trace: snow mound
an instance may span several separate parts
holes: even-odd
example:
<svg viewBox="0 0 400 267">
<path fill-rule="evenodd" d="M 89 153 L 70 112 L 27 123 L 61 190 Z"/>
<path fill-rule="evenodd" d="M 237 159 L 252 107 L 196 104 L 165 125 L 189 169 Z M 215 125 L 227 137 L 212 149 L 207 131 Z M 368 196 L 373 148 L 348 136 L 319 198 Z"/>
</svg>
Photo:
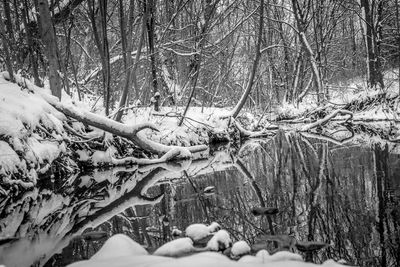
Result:
<svg viewBox="0 0 400 267">
<path fill-rule="evenodd" d="M 338 267 L 344 266 L 332 260 L 327 261 L 321 265 L 300 261 L 301 256 L 290 252 L 279 252 L 270 256 L 267 251 L 259 251 L 256 256 L 244 256 L 238 262 L 234 261 L 219 253 L 213 252 L 204 252 L 180 258 L 173 258 L 156 255 L 148 255 L 142 247 L 128 237 L 121 234 L 119 234 L 110 238 L 99 251 L 90 260 L 77 262 L 68 266 L 73 267 L 104 267 L 108 266 L 121 267 L 135 266 L 136 267 L 178 267 L 182 266 L 199 267 L 234 267 L 238 266 L 257 267 L 265 266 L 276 267 L 312 267 L 323 266 Z M 163 251 L 168 251 L 169 255 L 175 251 L 181 250 L 192 246 L 192 240 L 189 238 L 182 238 L 168 243 L 167 247 L 162 246 L 158 251 L 162 248 Z M 222 235 L 221 230 L 219 235 Z"/>
<path fill-rule="evenodd" d="M 231 254 L 234 256 L 239 256 L 247 254 L 249 254 L 251 250 L 250 246 L 244 241 L 238 241 L 234 243 L 231 250 Z"/>
<path fill-rule="evenodd" d="M 102 247 L 97 253 L 93 255 L 91 259 L 96 260 L 101 260 L 113 258 L 117 258 L 125 256 L 140 255 L 147 255 L 148 253 L 141 245 L 135 242 L 127 236 L 123 234 L 116 234 L 109 238 Z"/>
<path fill-rule="evenodd" d="M 232 241 L 228 232 L 224 230 L 219 230 L 211 239 L 207 244 L 207 248 L 213 251 L 218 251 L 223 250 L 230 247 L 232 243 Z"/>
<path fill-rule="evenodd" d="M 47 128 L 55 131 L 61 133 L 62 129 L 62 125 L 61 121 L 65 119 L 64 115 L 56 110 L 41 97 L 26 90 L 22 90 L 18 85 L 5 80 L 3 75 L 0 75 L 0 135 L 9 136 L 25 137 L 28 132 L 42 125 Z"/>
<path fill-rule="evenodd" d="M 18 170 L 26 170 L 26 166 L 25 162 L 20 160 L 16 152 L 11 148 L 9 144 L 3 141 L 0 141 L 0 174 L 4 174 L 18 172 Z"/>
<path fill-rule="evenodd" d="M 17 183 L 26 187 L 30 187 L 36 184 L 37 173 L 43 173 L 47 171 L 53 161 L 66 151 L 66 146 L 63 140 L 65 135 L 63 124 L 66 117 L 55 109 L 39 95 L 32 92 L 31 88 L 31 84 L 20 82 L 25 80 L 17 75 L 16 77 L 22 86 L 7 81 L 4 77 L 9 73 L 0 73 L 0 174 L 5 175 L 5 184 L 13 184 Z M 19 178 L 29 179 L 29 183 L 23 181 Z M 45 95 L 45 89 L 40 88 Z"/>
<path fill-rule="evenodd" d="M 204 224 L 192 224 L 187 227 L 185 231 L 186 236 L 191 238 L 194 241 L 198 241 L 221 229 L 221 226 L 217 222 L 213 222 L 208 226 Z"/>
<path fill-rule="evenodd" d="M 161 256 L 176 257 L 184 255 L 193 252 L 194 246 L 193 248 L 193 243 L 192 239 L 188 238 L 180 238 L 169 242 L 165 244 L 159 248 L 154 252 L 154 255 Z"/>
</svg>

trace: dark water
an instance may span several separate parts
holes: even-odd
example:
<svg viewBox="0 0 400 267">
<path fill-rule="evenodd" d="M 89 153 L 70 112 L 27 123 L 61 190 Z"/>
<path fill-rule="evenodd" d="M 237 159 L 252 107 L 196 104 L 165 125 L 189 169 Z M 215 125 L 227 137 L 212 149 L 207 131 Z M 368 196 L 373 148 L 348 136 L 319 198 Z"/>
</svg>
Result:
<svg viewBox="0 0 400 267">
<path fill-rule="evenodd" d="M 288 234 L 301 241 L 309 240 L 322 241 L 332 245 L 313 256 L 313 261 L 321 262 L 328 258 L 343 259 L 349 263 L 361 266 L 400 266 L 400 158 L 395 145 L 338 145 L 322 140 L 307 138 L 298 134 L 279 133 L 274 139 L 246 143 L 237 153 L 217 152 L 209 159 L 189 162 L 171 163 L 130 170 L 124 168 L 71 177 L 65 182 L 49 181 L 42 183 L 41 188 L 20 196 L 0 199 L 0 237 L 18 237 L 0 245 L 0 263 L 9 266 L 63 266 L 75 261 L 90 258 L 101 246 L 106 239 L 84 240 L 84 233 L 103 230 L 109 236 L 118 233 L 125 233 L 151 250 L 170 240 L 173 225 L 183 230 L 193 222 L 218 222 L 231 233 L 234 239 L 243 239 L 252 244 L 258 234 Z M 280 212 L 269 219 L 252 216 L 250 208 L 263 205 L 279 208 Z M 215 193 L 204 194 L 202 190 L 208 186 L 215 186 Z"/>
</svg>

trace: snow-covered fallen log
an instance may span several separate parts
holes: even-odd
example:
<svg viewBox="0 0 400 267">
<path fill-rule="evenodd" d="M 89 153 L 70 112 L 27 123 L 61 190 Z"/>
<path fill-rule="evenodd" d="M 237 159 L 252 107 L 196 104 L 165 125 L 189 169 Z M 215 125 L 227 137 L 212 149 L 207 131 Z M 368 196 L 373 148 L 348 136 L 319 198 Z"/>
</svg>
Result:
<svg viewBox="0 0 400 267">
<path fill-rule="evenodd" d="M 120 123 L 106 117 L 78 108 L 72 104 L 63 103 L 53 96 L 47 93 L 41 88 L 39 88 L 26 79 L 19 76 L 17 76 L 17 82 L 25 85 L 30 90 L 38 94 L 52 106 L 60 112 L 83 123 L 87 124 L 110 133 L 123 137 L 133 142 L 143 149 L 147 151 L 161 156 L 169 152 L 174 148 L 174 157 L 171 157 L 171 153 L 161 159 L 166 160 L 170 160 L 173 158 L 186 158 L 191 157 L 191 153 L 201 152 L 207 150 L 207 145 L 201 145 L 186 147 L 170 146 L 155 142 L 147 138 L 141 131 L 145 129 L 150 129 L 154 131 L 158 131 L 157 127 L 151 123 L 143 123 L 135 125 L 128 125 Z M 161 161 L 158 159 L 157 163 Z"/>
<path fill-rule="evenodd" d="M 353 118 L 353 114 L 351 111 L 345 110 L 335 110 L 335 111 L 321 119 L 314 122 L 306 125 L 302 127 L 300 131 L 308 131 L 319 126 L 321 126 L 327 123 L 334 118 L 339 115 L 348 115 L 349 117 L 345 120 L 346 122 L 352 119 Z"/>
</svg>

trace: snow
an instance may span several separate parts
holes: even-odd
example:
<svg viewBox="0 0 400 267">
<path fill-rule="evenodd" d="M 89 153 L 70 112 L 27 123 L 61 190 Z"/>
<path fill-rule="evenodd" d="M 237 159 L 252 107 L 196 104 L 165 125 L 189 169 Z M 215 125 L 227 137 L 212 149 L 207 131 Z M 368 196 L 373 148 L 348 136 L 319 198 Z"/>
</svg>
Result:
<svg viewBox="0 0 400 267">
<path fill-rule="evenodd" d="M 330 84 L 329 97 L 329 103 L 337 105 L 343 105 L 355 100 L 364 99 L 368 97 L 373 97 L 384 92 L 391 97 L 397 95 L 399 91 L 398 74 L 398 70 L 386 70 L 384 73 L 384 82 L 387 87 L 382 90 L 378 90 L 368 87 L 364 77 L 356 77 L 346 81 L 342 81 L 339 83 L 334 85 Z M 304 98 L 302 102 L 297 105 L 295 104 L 285 102 L 279 105 L 276 109 L 277 115 L 285 119 L 285 117 L 292 118 L 313 110 L 318 107 L 315 96 L 313 95 L 309 95 Z M 369 110 L 361 112 L 357 112 L 354 117 L 354 120 L 362 120 L 366 119 L 371 120 L 392 119 L 397 117 L 397 114 L 396 114 L 383 110 L 381 106 L 378 106 Z"/>
<path fill-rule="evenodd" d="M 249 254 L 251 250 L 250 246 L 247 243 L 247 242 L 240 240 L 242 241 L 239 241 L 235 242 L 232 246 L 231 252 L 232 256 L 236 257 L 237 256 L 241 256 L 247 254 Z"/>
<path fill-rule="evenodd" d="M 280 251 L 276 253 L 267 258 L 270 261 L 303 261 L 303 259 L 301 255 L 297 254 L 287 251 Z"/>
<path fill-rule="evenodd" d="M 44 125 L 52 126 L 52 129 L 59 130 L 60 124 L 54 121 L 66 119 L 64 115 L 56 110 L 42 98 L 25 90 L 21 90 L 17 84 L 10 83 L 4 79 L 3 75 L 0 75 L 0 114 L 2 114 L 0 121 L 0 135 L 24 137 L 28 131 L 35 129 L 42 121 Z"/>
<path fill-rule="evenodd" d="M 140 255 L 147 255 L 148 253 L 144 248 L 127 236 L 123 234 L 116 234 L 109 238 L 97 253 L 93 255 L 91 259 L 95 260 L 99 260 L 123 257 L 125 256 Z"/>
<path fill-rule="evenodd" d="M 35 170 L 39 170 L 44 163 L 49 164 L 55 160 L 61 153 L 65 152 L 65 145 L 62 138 L 63 128 L 62 120 L 65 120 L 65 116 L 56 110 L 39 95 L 32 93 L 30 89 L 21 90 L 20 86 L 9 82 L 4 79 L 4 73 L 0 73 L 0 135 L 4 138 L 0 143 L 0 173 L 7 175 L 6 180 L 10 183 L 18 183 L 11 178 L 19 172 L 35 184 L 37 175 Z M 50 136 L 43 137 L 36 132 L 47 132 Z M 17 75 L 17 80 L 21 78 Z M 28 166 L 30 169 L 28 174 Z"/>
<path fill-rule="evenodd" d="M 220 226 L 218 223 L 214 222 L 209 226 L 204 225 L 206 224 L 193 224 L 188 226 L 185 231 L 186 236 L 191 238 L 192 240 L 197 241 L 202 239 L 206 237 L 217 230 Z"/>
<path fill-rule="evenodd" d="M 211 233 L 215 232 L 221 229 L 220 223 L 219 225 L 217 222 L 212 222 L 208 227 L 208 228 L 210 232 Z"/>
<path fill-rule="evenodd" d="M 229 234 L 226 230 L 219 230 L 218 232 L 214 234 L 214 235 L 207 244 L 207 248 L 213 251 L 218 251 L 223 250 L 230 247 L 232 243 L 232 241 Z"/>
<path fill-rule="evenodd" d="M 184 233 L 180 230 L 175 226 L 173 226 L 171 233 L 172 236 L 180 236 Z"/>
<path fill-rule="evenodd" d="M 191 144 L 204 144 L 208 142 L 207 130 L 210 129 L 214 130 L 225 129 L 229 120 L 220 118 L 229 114 L 229 109 L 212 108 L 191 107 L 188 111 L 182 127 L 177 126 L 181 116 L 179 114 L 183 113 L 183 108 L 164 107 L 160 107 L 161 111 L 159 112 L 153 112 L 151 107 L 132 110 L 130 110 L 124 120 L 126 124 L 133 124 L 142 123 L 150 121 L 154 123 L 160 131 L 158 132 L 151 132 L 145 130 L 148 138 L 163 144 L 188 146 Z"/>
<path fill-rule="evenodd" d="M 0 140 L 0 174 L 4 174 L 5 175 L 18 172 L 18 170 L 26 170 L 26 166 L 25 161 L 21 161 L 18 156 L 16 152 L 10 147 L 8 143 L 5 142 Z"/>
<path fill-rule="evenodd" d="M 190 238 L 186 237 L 187 238 L 182 238 L 176 239 L 165 244 L 159 248 L 154 252 L 154 255 L 161 256 L 176 257 L 184 255 L 190 253 L 194 251 L 193 242 L 194 241 Z"/>
<path fill-rule="evenodd" d="M 206 237 L 210 234 L 210 231 L 206 225 L 202 224 L 194 224 L 190 225 L 186 228 L 185 233 L 186 236 L 191 238 L 192 240 L 197 241 L 202 239 Z"/>
<path fill-rule="evenodd" d="M 126 236 L 121 234 L 111 237 L 112 242 L 107 241 L 101 249 L 89 260 L 72 263 L 69 267 L 104 267 L 108 266 L 119 267 L 126 267 L 130 266 L 141 267 L 177 267 L 181 266 L 200 267 L 234 267 L 238 266 L 247 267 L 259 267 L 263 266 L 278 267 L 311 267 L 322 266 L 337 267 L 344 266 L 331 260 L 327 261 L 321 265 L 303 262 L 300 255 L 288 252 L 279 252 L 271 256 L 265 251 L 258 252 L 256 256 L 244 256 L 238 261 L 234 261 L 219 253 L 213 252 L 203 252 L 179 258 L 166 257 L 161 255 L 176 256 L 176 251 L 187 252 L 192 252 L 193 248 L 191 238 L 183 238 L 172 241 L 161 247 L 152 255 L 148 255 L 141 246 Z"/>
</svg>

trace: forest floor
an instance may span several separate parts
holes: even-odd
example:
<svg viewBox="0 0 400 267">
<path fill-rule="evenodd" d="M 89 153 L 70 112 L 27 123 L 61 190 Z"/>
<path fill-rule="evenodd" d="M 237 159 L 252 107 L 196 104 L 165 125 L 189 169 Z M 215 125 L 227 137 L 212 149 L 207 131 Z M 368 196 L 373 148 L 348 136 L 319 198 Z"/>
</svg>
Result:
<svg viewBox="0 0 400 267">
<path fill-rule="evenodd" d="M 399 88 L 397 73 L 388 72 L 384 79 L 388 87 L 384 90 L 368 90 L 360 79 L 346 82 L 345 86 L 332 87 L 329 93 L 329 101 L 319 105 L 311 96 L 299 105 L 283 104 L 276 107 L 273 114 L 266 115 L 261 112 L 243 111 L 237 123 L 229 119 L 230 108 L 213 108 L 191 107 L 182 126 L 177 126 L 181 116 L 182 108 L 162 107 L 160 112 L 154 112 L 151 107 L 131 107 L 124 118 L 124 123 L 130 125 L 151 122 L 157 126 L 158 131 L 147 129 L 143 130 L 145 137 L 162 144 L 188 147 L 193 145 L 206 144 L 222 140 L 229 141 L 238 132 L 243 137 L 256 137 L 272 135 L 276 129 L 303 131 L 305 134 L 323 136 L 328 140 L 340 143 L 353 139 L 355 133 L 362 133 L 380 140 L 397 141 L 399 133 L 397 125 L 400 121 L 398 110 L 399 99 L 398 94 Z M 33 85 L 20 77 L 19 84 L 10 83 L 0 74 L 0 176 L 3 182 L 0 188 L 0 194 L 6 194 L 14 188 L 33 188 L 41 176 L 62 176 L 76 171 L 85 166 L 98 167 L 115 165 L 116 159 L 134 155 L 139 158 L 151 158 L 155 156 L 140 149 L 133 143 L 86 125 L 76 120 L 70 119 L 47 102 L 41 95 L 36 93 Z M 64 94 L 61 102 L 74 106 L 77 110 L 98 112 L 103 115 L 101 109 L 96 110 L 95 100 L 77 101 Z M 205 155 L 196 153 L 195 157 L 200 157 Z M 336 112 L 338 116 L 327 117 Z M 45 91 L 50 95 L 49 89 L 40 89 Z"/>
</svg>

